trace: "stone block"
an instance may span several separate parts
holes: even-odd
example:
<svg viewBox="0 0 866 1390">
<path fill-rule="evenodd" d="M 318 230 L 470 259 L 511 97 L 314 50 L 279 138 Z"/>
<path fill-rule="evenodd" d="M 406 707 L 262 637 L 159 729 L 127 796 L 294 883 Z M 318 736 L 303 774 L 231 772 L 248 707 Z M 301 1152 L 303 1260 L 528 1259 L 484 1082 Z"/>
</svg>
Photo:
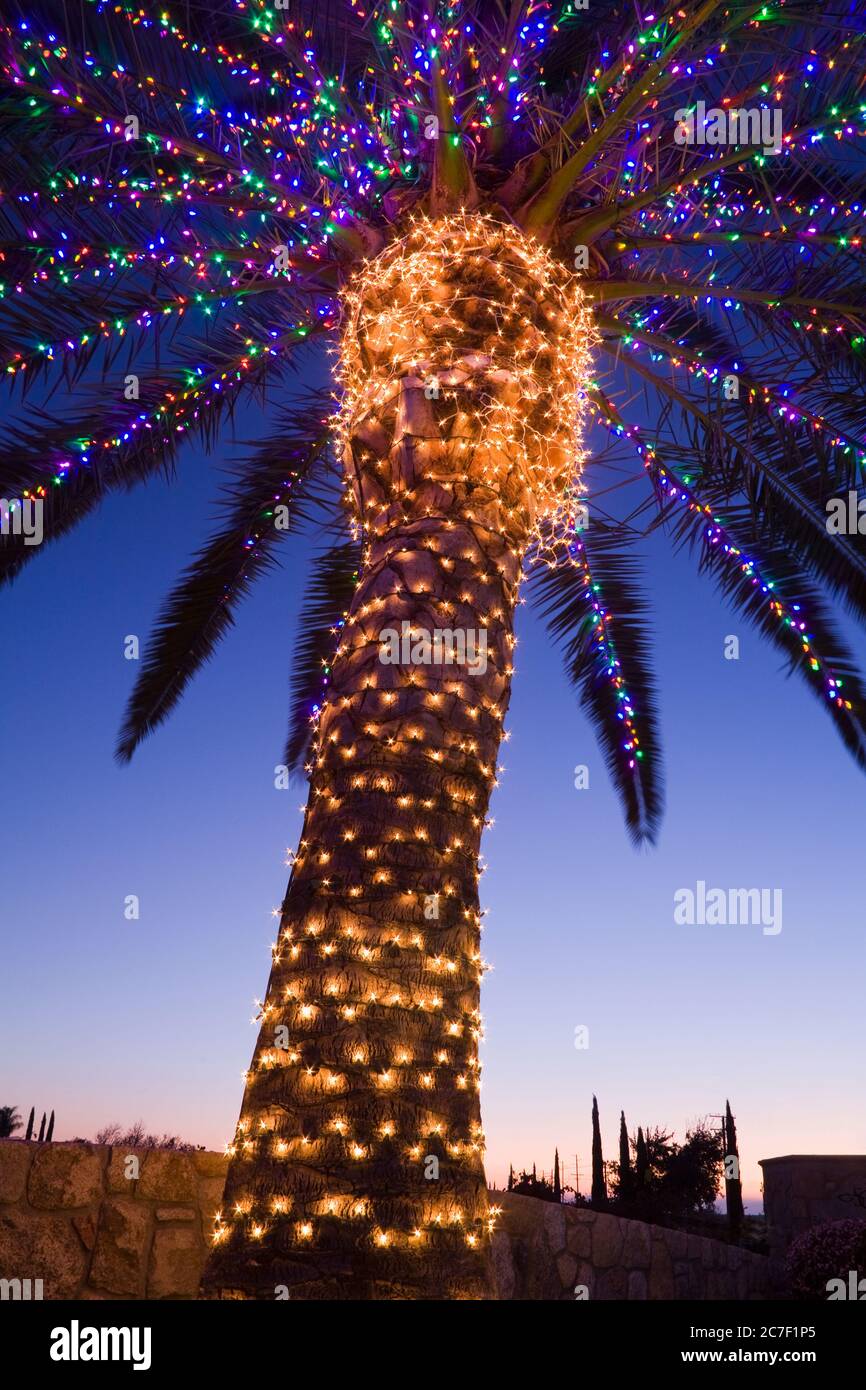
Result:
<svg viewBox="0 0 866 1390">
<path fill-rule="evenodd" d="M 8 1207 L 0 1212 L 0 1276 L 6 1279 L 41 1279 L 43 1283 L 42 1297 L 47 1300 L 71 1299 L 75 1298 L 87 1272 L 87 1256 L 68 1218 L 61 1215 L 51 1215 Z"/>
<path fill-rule="evenodd" d="M 106 1188 L 109 1193 L 126 1197 L 135 1195 L 137 1179 L 134 1175 L 137 1169 L 139 1176 L 149 1151 L 125 1146 L 112 1147 L 106 1173 Z M 130 1159 L 136 1159 L 136 1164 L 129 1163 Z"/>
<path fill-rule="evenodd" d="M 713 1268 L 716 1262 L 716 1254 L 713 1243 L 710 1239 L 700 1238 L 701 1242 L 701 1249 L 700 1256 L 702 1268 L 706 1270 Z"/>
<path fill-rule="evenodd" d="M 673 1265 L 669 1251 L 663 1239 L 657 1233 L 652 1243 L 651 1261 L 648 1283 L 648 1296 L 650 1300 L 663 1300 L 672 1299 L 675 1294 L 673 1272 Z"/>
<path fill-rule="evenodd" d="M 229 1160 L 228 1156 L 224 1154 L 205 1151 L 195 1151 L 191 1156 L 195 1170 L 199 1175 L 209 1178 L 221 1178 L 224 1184 L 228 1168 Z"/>
<path fill-rule="evenodd" d="M 569 1220 L 567 1224 L 567 1247 L 570 1252 L 579 1257 L 588 1258 L 591 1252 L 591 1239 L 592 1223 L 585 1221 L 573 1221 Z"/>
<path fill-rule="evenodd" d="M 34 1144 L 11 1141 L 0 1141 L 0 1203 L 11 1203 L 19 1201 L 25 1194 L 28 1173 L 36 1148 Z"/>
<path fill-rule="evenodd" d="M 147 1286 L 147 1296 L 152 1299 L 173 1298 L 193 1298 L 197 1294 L 205 1258 L 204 1245 L 194 1227 L 180 1228 L 164 1228 L 156 1230 L 150 1257 Z"/>
<path fill-rule="evenodd" d="M 557 1256 L 556 1265 L 558 1274 L 563 1291 L 569 1298 L 573 1298 L 578 1264 L 577 1259 L 566 1251 Z"/>
<path fill-rule="evenodd" d="M 196 1207 L 173 1205 L 171 1206 L 160 1206 L 156 1208 L 155 1214 L 157 1222 L 191 1222 L 196 1220 L 198 1213 Z"/>
<path fill-rule="evenodd" d="M 689 1298 L 698 1300 L 702 1298 L 704 1293 L 704 1273 L 701 1265 L 699 1261 L 690 1261 L 688 1264 L 688 1273 L 687 1286 Z"/>
<path fill-rule="evenodd" d="M 699 1236 L 689 1233 L 687 1236 L 687 1241 L 686 1254 L 688 1259 L 700 1261 L 703 1241 Z"/>
<path fill-rule="evenodd" d="M 511 1242 L 505 1230 L 496 1230 L 492 1237 L 491 1244 L 493 1276 L 497 1299 L 501 1301 L 509 1301 L 515 1297 L 516 1275 Z"/>
<path fill-rule="evenodd" d="M 150 1150 L 146 1155 L 136 1193 L 136 1199 L 154 1199 L 161 1202 L 194 1202 L 196 1195 L 195 1172 L 191 1158 L 187 1154 L 163 1150 Z"/>
<path fill-rule="evenodd" d="M 612 1267 L 620 1262 L 624 1245 L 623 1232 L 618 1218 L 602 1214 L 598 1218 L 592 1230 L 592 1261 L 595 1267 L 601 1269 Z"/>
<path fill-rule="evenodd" d="M 209 1237 L 213 1229 L 215 1213 L 222 1209 L 223 1203 L 224 1183 L 221 1177 L 215 1178 L 198 1178 L 198 1205 L 201 1215 L 202 1229 L 206 1237 Z"/>
<path fill-rule="evenodd" d="M 110 1199 L 102 1204 L 89 1280 L 97 1288 L 132 1297 L 143 1297 L 151 1223 L 150 1210 L 132 1200 Z"/>
<path fill-rule="evenodd" d="M 99 1151 L 90 1145 L 43 1144 L 39 1146 L 30 1168 L 27 1187 L 28 1199 L 32 1206 L 44 1209 L 68 1209 L 90 1206 L 100 1201 L 102 1194 L 102 1165 Z"/>
<path fill-rule="evenodd" d="M 683 1260 L 687 1258 L 688 1241 L 686 1233 L 669 1229 L 664 1229 L 663 1238 L 673 1260 Z"/>
<path fill-rule="evenodd" d="M 625 1235 L 622 1258 L 624 1266 L 629 1269 L 649 1269 L 651 1254 L 651 1239 L 650 1228 L 642 1223 L 628 1220 L 622 1223 Z"/>
<path fill-rule="evenodd" d="M 72 1223 L 87 1251 L 92 1250 L 95 1242 L 97 1227 L 96 1215 L 91 1211 L 75 1214 L 72 1218 Z"/>
<path fill-rule="evenodd" d="M 564 1209 L 560 1204 L 544 1203 L 543 1221 L 548 1243 L 551 1253 L 555 1255 L 565 1247 L 566 1241 L 566 1218 Z"/>
<path fill-rule="evenodd" d="M 537 1231 L 543 1203 L 538 1199 L 506 1192 L 496 1194 L 496 1204 L 502 1208 L 501 1226 L 512 1236 L 531 1238 Z"/>
</svg>

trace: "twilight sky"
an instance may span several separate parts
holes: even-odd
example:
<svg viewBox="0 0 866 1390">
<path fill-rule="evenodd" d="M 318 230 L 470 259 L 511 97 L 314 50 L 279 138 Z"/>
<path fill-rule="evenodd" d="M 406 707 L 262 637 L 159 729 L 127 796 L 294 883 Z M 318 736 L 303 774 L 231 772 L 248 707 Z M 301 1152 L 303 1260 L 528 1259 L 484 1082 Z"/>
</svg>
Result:
<svg viewBox="0 0 866 1390">
<path fill-rule="evenodd" d="M 669 807 L 655 851 L 632 849 L 599 752 L 542 627 L 523 607 L 503 782 L 495 796 L 481 893 L 487 916 L 483 1104 L 490 1180 L 502 1184 L 510 1164 L 550 1169 L 556 1144 L 573 1183 L 575 1154 L 588 1192 L 591 1096 L 598 1095 L 606 1157 L 615 1157 L 620 1108 L 630 1127 L 659 1124 L 677 1133 L 731 1101 L 736 1116 L 747 1203 L 760 1201 L 758 1159 L 793 1152 L 866 1151 L 862 824 L 866 787 L 811 693 L 780 672 L 780 658 L 727 609 L 687 556 L 671 558 L 662 537 L 644 546 L 652 589 Z M 267 981 L 274 908 L 285 892 L 285 850 L 296 842 L 305 787 L 278 792 L 272 782 L 285 737 L 289 665 L 309 541 L 285 544 L 282 563 L 240 608 L 238 625 L 165 726 L 121 770 L 111 751 L 136 666 L 123 658 L 123 637 L 148 634 L 159 602 L 213 522 L 214 471 L 218 458 L 185 455 L 175 486 L 156 485 L 113 498 L 70 537 L 46 549 L 1 599 L 6 633 L 0 716 L 6 735 L 5 857 L 1 903 L 4 999 L 0 1025 L 0 1103 L 57 1111 L 56 1139 L 87 1136 L 114 1119 L 172 1132 L 215 1149 L 232 1133 L 256 1030 L 249 1024 Z M 782 889 L 783 929 L 772 937 L 756 926 L 675 925 L 673 893 L 702 879 L 708 887 Z M 723 659 L 725 635 L 740 635 L 740 661 Z M 590 766 L 590 789 L 574 789 L 575 764 Z M 124 898 L 139 895 L 141 919 L 125 920 Z M 590 1029 L 587 1050 L 573 1044 L 578 1026 Z M 260 417 L 250 413 L 237 432 L 247 438 Z"/>
</svg>

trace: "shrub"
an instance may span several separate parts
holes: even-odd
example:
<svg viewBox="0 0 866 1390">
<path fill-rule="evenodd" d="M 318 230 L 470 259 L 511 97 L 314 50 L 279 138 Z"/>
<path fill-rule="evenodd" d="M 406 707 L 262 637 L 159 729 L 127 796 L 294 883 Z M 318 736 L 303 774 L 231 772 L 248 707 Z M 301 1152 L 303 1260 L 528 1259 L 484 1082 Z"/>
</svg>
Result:
<svg viewBox="0 0 866 1390">
<path fill-rule="evenodd" d="M 826 1301 L 828 1297 L 827 1283 L 832 1279 L 842 1279 L 847 1286 L 849 1271 L 858 1271 L 858 1278 L 866 1276 L 866 1220 L 848 1219 L 819 1224 L 802 1233 L 791 1245 L 786 1256 L 786 1268 L 790 1290 L 795 1298 Z"/>
<path fill-rule="evenodd" d="M 175 1135 L 164 1134 L 160 1135 L 147 1133 L 142 1122 L 138 1121 L 133 1125 L 125 1128 L 116 1122 L 100 1129 L 92 1142 L 101 1145 L 120 1147 L 142 1148 L 170 1150 L 186 1153 L 193 1152 L 196 1146 Z"/>
</svg>

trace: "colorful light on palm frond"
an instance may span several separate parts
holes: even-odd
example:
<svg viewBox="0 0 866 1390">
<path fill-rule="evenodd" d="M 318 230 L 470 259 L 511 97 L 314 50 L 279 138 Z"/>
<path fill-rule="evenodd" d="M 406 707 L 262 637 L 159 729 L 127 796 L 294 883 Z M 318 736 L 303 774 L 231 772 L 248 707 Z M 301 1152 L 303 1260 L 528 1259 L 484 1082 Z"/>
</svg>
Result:
<svg viewBox="0 0 866 1390">
<path fill-rule="evenodd" d="M 380 218 L 385 198 L 401 186 L 414 199 L 431 164 L 425 117 L 436 111 L 443 139 L 456 147 L 496 149 L 500 130 L 531 114 L 547 89 L 559 41 L 588 18 L 573 4 L 528 3 L 498 42 L 474 5 L 347 4 L 370 51 L 368 62 L 336 71 L 328 39 L 299 17 L 257 0 L 228 5 L 238 24 L 205 35 L 180 11 L 121 3 L 110 11 L 121 33 L 146 35 L 151 71 L 115 53 L 74 43 L 39 11 L 8 26 L 7 74 L 35 123 L 50 109 L 72 130 L 94 128 L 108 141 L 126 140 L 124 113 L 135 106 L 150 167 L 133 169 L 114 159 L 108 172 L 63 165 L 18 204 L 27 226 L 18 253 L 36 264 L 6 289 L 19 300 L 46 293 L 52 272 L 64 290 L 81 283 L 82 270 L 110 285 L 154 261 L 177 288 L 171 296 L 23 347 L 17 344 L 3 366 L 11 379 L 76 355 L 84 367 L 98 348 L 161 335 L 171 320 L 225 321 L 224 344 L 241 337 L 217 368 L 204 357 L 163 398 L 129 410 L 120 426 L 79 438 L 51 462 L 55 487 L 98 458 L 140 446 L 166 448 L 283 359 L 299 344 L 338 324 L 338 314 L 307 303 L 305 279 L 314 263 L 339 263 L 363 217 Z M 599 38 L 596 60 L 577 84 L 578 99 L 564 124 L 578 167 L 581 138 L 611 127 L 610 155 L 599 144 L 585 168 L 602 181 L 614 171 L 632 206 L 632 226 L 619 248 L 633 257 L 636 278 L 684 232 L 709 263 L 700 278 L 709 297 L 735 316 L 749 308 L 735 286 L 725 295 L 716 264 L 729 247 L 713 238 L 799 240 L 802 254 L 830 241 L 848 254 L 858 246 L 859 199 L 771 197 L 764 177 L 741 178 L 767 162 L 761 151 L 745 149 L 686 163 L 679 177 L 660 178 L 658 113 L 676 89 L 715 79 L 732 57 L 732 37 L 770 32 L 786 10 L 784 3 L 697 26 L 695 8 L 651 6 L 621 39 Z M 865 106 L 836 77 L 853 59 L 863 35 L 855 24 L 831 45 L 807 44 L 773 61 L 749 88 L 761 102 L 786 100 L 792 84 L 816 95 L 809 113 L 786 130 L 781 160 L 800 157 L 829 140 L 838 145 L 863 135 Z M 89 203 L 95 215 L 146 209 L 153 198 L 182 219 L 169 250 L 163 233 L 119 250 L 62 230 L 64 208 Z M 682 357 L 639 338 L 668 311 L 633 309 L 616 322 L 622 343 L 715 383 L 725 364 L 688 357 L 688 340 L 681 337 Z M 295 319 L 244 335 L 241 326 L 259 299 L 264 309 L 280 289 L 267 261 L 276 238 L 288 247 L 292 268 L 283 278 Z M 863 442 L 797 400 L 797 388 L 778 405 L 788 419 L 824 432 L 863 461 Z M 822 336 L 844 333 L 856 351 L 864 335 L 830 305 L 802 309 L 801 331 Z M 684 264 L 666 284 L 674 291 L 679 276 L 693 297 L 696 283 Z M 779 398 L 771 382 L 747 387 L 767 404 Z M 88 0 L 84 11 L 103 16 L 99 0 Z M 39 222 L 56 229 L 56 240 L 40 235 Z M 619 119 L 631 100 L 632 120 Z M 772 218 L 761 233 L 749 228 Z"/>
</svg>

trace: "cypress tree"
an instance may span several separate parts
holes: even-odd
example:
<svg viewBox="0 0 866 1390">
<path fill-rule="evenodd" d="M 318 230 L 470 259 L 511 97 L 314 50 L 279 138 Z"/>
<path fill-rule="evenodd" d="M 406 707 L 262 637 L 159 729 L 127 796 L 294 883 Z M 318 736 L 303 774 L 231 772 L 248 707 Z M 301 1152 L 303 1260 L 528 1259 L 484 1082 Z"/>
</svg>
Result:
<svg viewBox="0 0 866 1390">
<path fill-rule="evenodd" d="M 636 1146 L 635 1182 L 639 1196 L 646 1186 L 649 1174 L 649 1163 L 648 1152 L 642 1128 L 639 1125 Z"/>
<path fill-rule="evenodd" d="M 55 1119 L 55 1113 L 52 1108 L 46 1138 L 46 1142 L 51 1142 L 53 1134 Z"/>
<path fill-rule="evenodd" d="M 46 1114 L 43 1112 L 39 1131 L 38 1142 L 43 1143 L 44 1139 L 46 1120 Z"/>
<path fill-rule="evenodd" d="M 731 1110 L 729 1100 L 727 1100 L 724 1128 L 726 1209 L 730 1234 L 733 1240 L 738 1240 L 744 1215 L 735 1122 Z"/>
<path fill-rule="evenodd" d="M 592 1118 L 592 1167 L 591 1204 L 603 1207 L 606 1203 L 607 1195 L 605 1181 L 597 1099 L 593 1095 Z"/>
<path fill-rule="evenodd" d="M 562 1198 L 562 1194 L 558 1151 L 558 1147 L 555 1151 L 555 1159 L 553 1181 L 553 1199 L 557 1202 L 561 1202 Z"/>
<path fill-rule="evenodd" d="M 619 1197 L 625 1204 L 633 1200 L 634 1192 L 633 1172 L 631 1165 L 629 1139 L 624 1114 L 621 1110 L 621 1118 L 619 1142 Z"/>
<path fill-rule="evenodd" d="M 32 1139 L 35 1117 L 35 1107 L 31 1107 L 25 1137 L 25 1141 L 28 1142 Z"/>
<path fill-rule="evenodd" d="M 514 1180 L 513 1167 L 510 1163 L 509 1170 L 509 1174 L 507 1187 L 507 1191 L 512 1191 L 514 1186 Z"/>
</svg>

